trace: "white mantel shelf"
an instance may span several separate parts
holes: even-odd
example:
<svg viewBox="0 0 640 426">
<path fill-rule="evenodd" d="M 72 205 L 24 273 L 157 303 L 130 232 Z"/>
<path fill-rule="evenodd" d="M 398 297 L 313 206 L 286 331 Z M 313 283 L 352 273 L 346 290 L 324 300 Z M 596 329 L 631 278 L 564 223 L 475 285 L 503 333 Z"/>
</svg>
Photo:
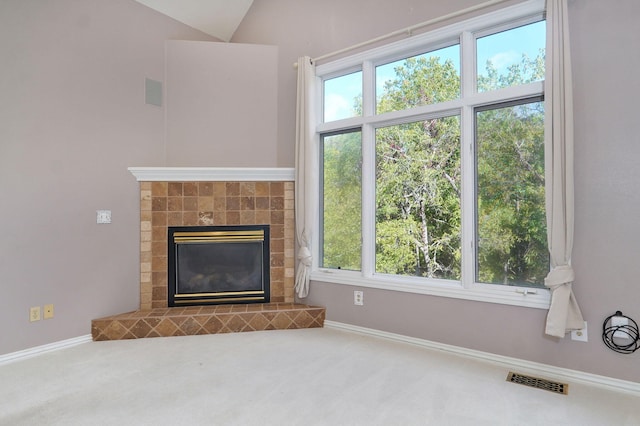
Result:
<svg viewBox="0 0 640 426">
<path fill-rule="evenodd" d="M 137 181 L 293 181 L 295 178 L 294 168 L 235 168 L 213 167 L 129 167 L 128 170 L 136 177 Z"/>
</svg>

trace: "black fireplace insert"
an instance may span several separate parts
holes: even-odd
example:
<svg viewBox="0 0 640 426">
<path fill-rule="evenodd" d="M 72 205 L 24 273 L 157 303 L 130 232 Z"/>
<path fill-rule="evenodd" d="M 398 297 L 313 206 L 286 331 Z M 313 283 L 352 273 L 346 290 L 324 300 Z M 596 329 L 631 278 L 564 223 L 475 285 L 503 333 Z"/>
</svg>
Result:
<svg viewBox="0 0 640 426">
<path fill-rule="evenodd" d="M 270 299 L 269 225 L 239 225 L 227 226 L 168 227 L 168 303 L 169 307 L 219 304 L 258 303 L 268 303 Z"/>
</svg>

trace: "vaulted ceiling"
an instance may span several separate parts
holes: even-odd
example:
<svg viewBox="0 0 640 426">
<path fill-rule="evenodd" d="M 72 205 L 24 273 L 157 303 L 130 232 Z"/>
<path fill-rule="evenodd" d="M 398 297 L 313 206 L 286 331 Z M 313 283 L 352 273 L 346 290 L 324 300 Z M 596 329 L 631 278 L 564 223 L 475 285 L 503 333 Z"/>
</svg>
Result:
<svg viewBox="0 0 640 426">
<path fill-rule="evenodd" d="M 228 42 L 231 38 L 253 2 L 252 0 L 137 0 L 136 1 L 192 27 L 212 36 Z"/>
</svg>

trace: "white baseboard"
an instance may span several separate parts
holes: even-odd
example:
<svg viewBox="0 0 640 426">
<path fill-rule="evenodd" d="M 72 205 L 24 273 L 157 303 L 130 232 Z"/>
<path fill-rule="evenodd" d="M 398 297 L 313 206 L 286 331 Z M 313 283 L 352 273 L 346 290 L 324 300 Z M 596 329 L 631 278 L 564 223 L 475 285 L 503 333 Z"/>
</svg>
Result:
<svg viewBox="0 0 640 426">
<path fill-rule="evenodd" d="M 435 350 L 452 353 L 462 356 L 477 359 L 499 365 L 511 369 L 518 369 L 520 373 L 526 373 L 542 376 L 551 379 L 560 379 L 570 382 L 577 382 L 619 392 L 640 396 L 640 383 L 622 380 L 608 377 L 544 364 L 465 348 L 387 332 L 338 322 L 325 320 L 324 327 L 353 332 L 411 344 Z"/>
<path fill-rule="evenodd" d="M 71 347 L 84 343 L 92 341 L 92 336 L 89 334 L 40 346 L 6 354 L 0 356 L 0 365 L 33 357 L 49 352 Z"/>
</svg>

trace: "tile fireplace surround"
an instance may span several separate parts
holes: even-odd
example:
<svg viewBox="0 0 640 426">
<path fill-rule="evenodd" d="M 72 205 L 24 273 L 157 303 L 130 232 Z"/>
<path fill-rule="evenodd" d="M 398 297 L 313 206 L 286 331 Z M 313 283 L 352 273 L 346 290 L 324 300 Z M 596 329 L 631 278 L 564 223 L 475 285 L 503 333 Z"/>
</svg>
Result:
<svg viewBox="0 0 640 426">
<path fill-rule="evenodd" d="M 129 168 L 140 183 L 140 310 L 91 321 L 93 340 L 112 340 L 150 337 L 298 328 L 322 327 L 326 309 L 294 303 L 294 186 L 293 169 L 175 168 Z M 185 307 L 169 308 L 167 300 L 167 231 L 169 226 L 251 225 L 270 224 L 270 272 L 271 304 L 222 305 L 201 307 Z"/>
</svg>

